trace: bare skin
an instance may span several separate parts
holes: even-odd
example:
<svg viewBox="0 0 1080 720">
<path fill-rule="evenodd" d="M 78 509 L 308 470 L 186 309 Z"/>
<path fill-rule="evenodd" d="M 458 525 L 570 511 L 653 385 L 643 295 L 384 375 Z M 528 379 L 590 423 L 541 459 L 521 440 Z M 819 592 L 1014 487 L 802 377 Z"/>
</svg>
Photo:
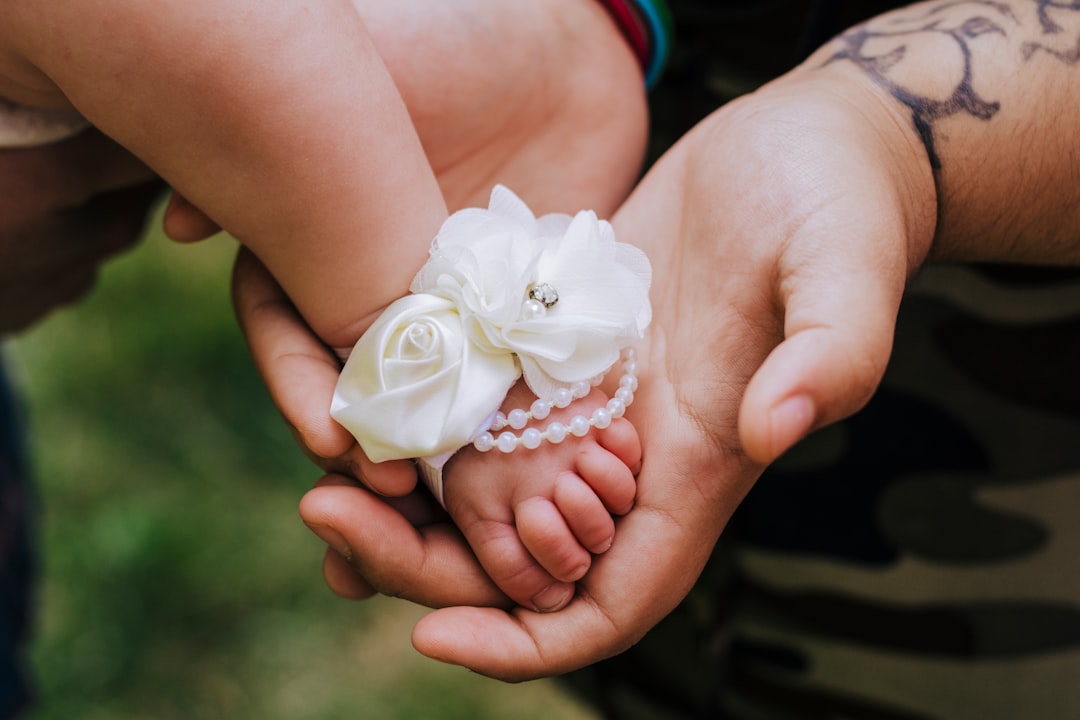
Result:
<svg viewBox="0 0 1080 720">
<path fill-rule="evenodd" d="M 1075 47 L 1080 35 L 1080 9 L 1052 2 L 931 2 L 883 16 L 824 47 L 797 70 L 707 118 L 659 161 L 613 220 L 621 237 L 648 249 L 654 265 L 654 329 L 632 420 L 642 436 L 643 458 L 635 509 L 618 522 L 619 543 L 594 563 L 570 606 L 550 616 L 486 606 L 499 600 L 457 538 L 414 508 L 399 510 L 338 478 L 328 478 L 305 498 L 300 512 L 340 555 L 325 565 L 330 586 L 350 598 L 383 591 L 442 608 L 422 619 L 412 638 L 421 653 L 511 681 L 560 673 L 617 653 L 639 639 L 682 598 L 696 579 L 725 523 L 764 466 L 809 431 L 856 411 L 876 389 L 891 349 L 894 320 L 907 279 L 928 259 L 1075 263 L 1080 257 L 1080 190 L 1073 180 L 1080 144 L 1073 107 L 1077 91 Z M 380 551 L 365 534 L 351 532 L 344 518 L 358 515 L 400 543 L 393 553 Z M 953 96 L 981 98 L 986 103 L 938 104 Z"/>
<path fill-rule="evenodd" d="M 634 473 L 640 465 L 641 449 L 637 434 L 626 419 L 616 419 L 607 429 L 595 430 L 580 438 L 569 435 L 558 445 L 545 444 L 531 451 L 521 449 L 508 456 L 496 451 L 481 453 L 470 446 L 461 450 L 446 464 L 445 506 L 494 583 L 517 604 L 546 612 L 562 608 L 573 598 L 574 583 L 587 573 L 593 556 L 606 552 L 614 542 L 615 526 L 611 515 L 624 515 L 632 508 L 636 489 Z M 589 414 L 606 403 L 609 397 L 595 388 L 592 393 L 561 410 L 555 409 L 546 421 L 568 423 L 575 414 Z M 521 383 L 509 395 L 503 409 L 527 407 L 535 397 Z"/>
<path fill-rule="evenodd" d="M 630 182 L 643 150 L 643 103 L 638 72 L 620 59 L 629 52 L 601 7 L 557 0 L 524 11 L 488 2 L 385 4 L 341 1 L 325 3 L 198 2 L 152 8 L 142 3 L 112 2 L 106 7 L 54 2 L 8 3 L 0 39 L 0 94 L 24 106 L 54 109 L 76 108 L 178 190 L 166 213 L 166 231 L 188 242 L 224 228 L 261 258 L 307 322 L 327 345 L 348 349 L 386 304 L 405 293 L 448 209 L 425 149 L 453 203 L 473 202 L 496 181 L 522 180 L 520 192 L 541 210 L 567 209 L 567 197 L 610 209 Z M 557 54 L 561 63 L 577 63 L 597 50 L 620 58 L 605 79 L 614 90 L 599 94 L 575 72 L 558 88 L 536 78 L 534 87 L 516 77 L 532 63 Z M 555 592 L 563 605 L 573 587 L 544 573 L 528 554 L 520 554 L 505 591 L 534 608 L 533 596 Z M 623 497 L 633 480 L 616 455 L 604 453 L 588 467 L 567 463 L 588 488 L 607 496 L 608 476 L 618 472 Z M 415 482 L 408 467 L 370 469 L 368 473 L 392 487 Z M 454 27 L 475 37 L 469 53 L 463 58 Z M 611 523 L 603 502 L 590 503 L 597 525 Z M 567 554 L 582 550 L 573 534 L 560 533 Z M 560 482 L 553 466 L 544 495 L 553 496 Z M 589 137 L 562 142 L 569 124 Z M 383 52 L 397 70 L 401 91 L 383 62 Z M 506 53 L 504 40 L 517 36 L 526 42 Z M 463 489 L 454 493 L 461 508 L 469 497 L 484 500 Z M 547 169 L 559 155 L 566 155 L 565 169 Z M 332 442 L 353 443 L 336 430 Z M 584 505 L 571 507 L 581 524 Z M 319 427 L 333 429 L 328 417 Z"/>
<path fill-rule="evenodd" d="M 131 246 L 141 234 L 151 201 L 161 192 L 154 174 L 130 154 L 98 133 L 86 132 L 74 139 L 40 148 L 0 150 L 0 335 L 20 331 L 59 307 L 75 301 L 93 286 L 99 264 Z"/>
</svg>

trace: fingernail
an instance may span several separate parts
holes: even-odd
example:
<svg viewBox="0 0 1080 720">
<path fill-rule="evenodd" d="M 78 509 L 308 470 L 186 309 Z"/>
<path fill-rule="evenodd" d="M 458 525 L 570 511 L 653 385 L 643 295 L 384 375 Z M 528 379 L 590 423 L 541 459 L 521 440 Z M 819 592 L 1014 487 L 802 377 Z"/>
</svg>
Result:
<svg viewBox="0 0 1080 720">
<path fill-rule="evenodd" d="M 568 573 L 564 579 L 567 582 L 576 582 L 586 575 L 591 565 L 590 561 L 579 566 Z M 600 554 L 606 551 L 607 547 L 603 550 L 597 551 L 596 554 Z"/>
<path fill-rule="evenodd" d="M 773 458 L 777 457 L 788 449 L 808 433 L 815 419 L 815 410 L 813 402 L 809 396 L 803 395 L 796 395 L 788 398 L 772 409 L 770 413 L 770 421 Z"/>
<path fill-rule="evenodd" d="M 569 601 L 573 591 L 572 587 L 568 587 L 563 584 L 554 584 L 549 586 L 533 597 L 533 601 L 534 609 L 540 612 L 552 612 L 561 609 Z"/>
<path fill-rule="evenodd" d="M 350 547 L 343 537 L 335 531 L 325 526 L 311 528 L 313 532 L 329 546 L 333 550 L 343 557 L 347 562 L 351 563 L 353 559 L 353 553 Z"/>
</svg>

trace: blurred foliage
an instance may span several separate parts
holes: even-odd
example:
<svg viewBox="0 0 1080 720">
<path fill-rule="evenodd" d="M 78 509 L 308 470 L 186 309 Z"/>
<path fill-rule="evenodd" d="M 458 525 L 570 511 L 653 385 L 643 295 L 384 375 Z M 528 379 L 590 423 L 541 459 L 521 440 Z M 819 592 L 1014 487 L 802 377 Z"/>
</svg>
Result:
<svg viewBox="0 0 1080 720">
<path fill-rule="evenodd" d="M 137 719 L 383 719 L 592 718 L 549 681 L 509 686 L 422 658 L 409 645 L 409 629 L 423 611 L 402 601 L 345 602 L 323 585 L 320 563 L 323 546 L 298 520 L 296 502 L 319 474 L 297 449 L 254 371 L 228 302 L 228 281 L 235 245 L 226 237 L 193 246 L 175 246 L 154 233 L 133 252 L 107 266 L 93 295 L 77 307 L 59 312 L 10 345 L 9 360 L 27 401 L 36 477 L 39 483 L 42 578 L 33 660 L 41 697 L 32 718 Z"/>
</svg>

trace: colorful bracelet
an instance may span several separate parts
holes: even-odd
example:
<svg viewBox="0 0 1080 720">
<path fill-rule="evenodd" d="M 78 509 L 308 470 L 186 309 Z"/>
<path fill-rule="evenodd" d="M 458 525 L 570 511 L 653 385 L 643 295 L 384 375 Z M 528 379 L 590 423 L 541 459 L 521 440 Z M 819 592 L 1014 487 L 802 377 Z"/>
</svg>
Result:
<svg viewBox="0 0 1080 720">
<path fill-rule="evenodd" d="M 634 52 L 644 72 L 649 65 L 650 44 L 646 29 L 629 5 L 630 0 L 602 0 L 602 4 L 606 7 Z"/>
<path fill-rule="evenodd" d="M 619 27 L 641 64 L 645 77 L 646 88 L 652 89 L 658 80 L 669 58 L 674 28 L 671 14 L 664 0 L 601 0 Z"/>
<path fill-rule="evenodd" d="M 646 87 L 650 89 L 655 86 L 669 58 L 674 32 L 674 26 L 671 14 L 664 0 L 634 0 L 635 5 L 646 21 L 653 41 L 648 65 L 645 70 Z"/>
</svg>

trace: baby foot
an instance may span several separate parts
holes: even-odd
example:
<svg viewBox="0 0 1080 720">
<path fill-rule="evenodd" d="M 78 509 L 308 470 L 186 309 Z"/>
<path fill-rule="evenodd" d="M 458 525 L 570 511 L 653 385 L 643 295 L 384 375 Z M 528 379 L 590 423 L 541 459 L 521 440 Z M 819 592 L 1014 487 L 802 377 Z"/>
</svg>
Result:
<svg viewBox="0 0 1080 720">
<path fill-rule="evenodd" d="M 580 438 L 568 432 L 561 443 L 542 442 L 536 449 L 520 448 L 507 454 L 494 449 L 483 454 L 471 445 L 457 452 L 444 469 L 444 497 L 447 509 L 492 580 L 516 603 L 546 613 L 562 608 L 574 595 L 574 583 L 588 572 L 592 555 L 606 551 L 613 543 L 615 527 L 612 515 L 623 515 L 631 509 L 636 491 L 634 476 L 640 463 L 641 447 L 635 428 L 621 417 L 603 429 L 595 428 Z M 609 398 L 596 388 L 564 409 L 556 409 L 538 426 L 542 429 L 554 421 L 569 425 L 573 416 L 590 416 L 596 408 L 604 407 Z M 504 408 L 528 407 L 535 398 L 522 381 L 508 395 Z"/>
</svg>

